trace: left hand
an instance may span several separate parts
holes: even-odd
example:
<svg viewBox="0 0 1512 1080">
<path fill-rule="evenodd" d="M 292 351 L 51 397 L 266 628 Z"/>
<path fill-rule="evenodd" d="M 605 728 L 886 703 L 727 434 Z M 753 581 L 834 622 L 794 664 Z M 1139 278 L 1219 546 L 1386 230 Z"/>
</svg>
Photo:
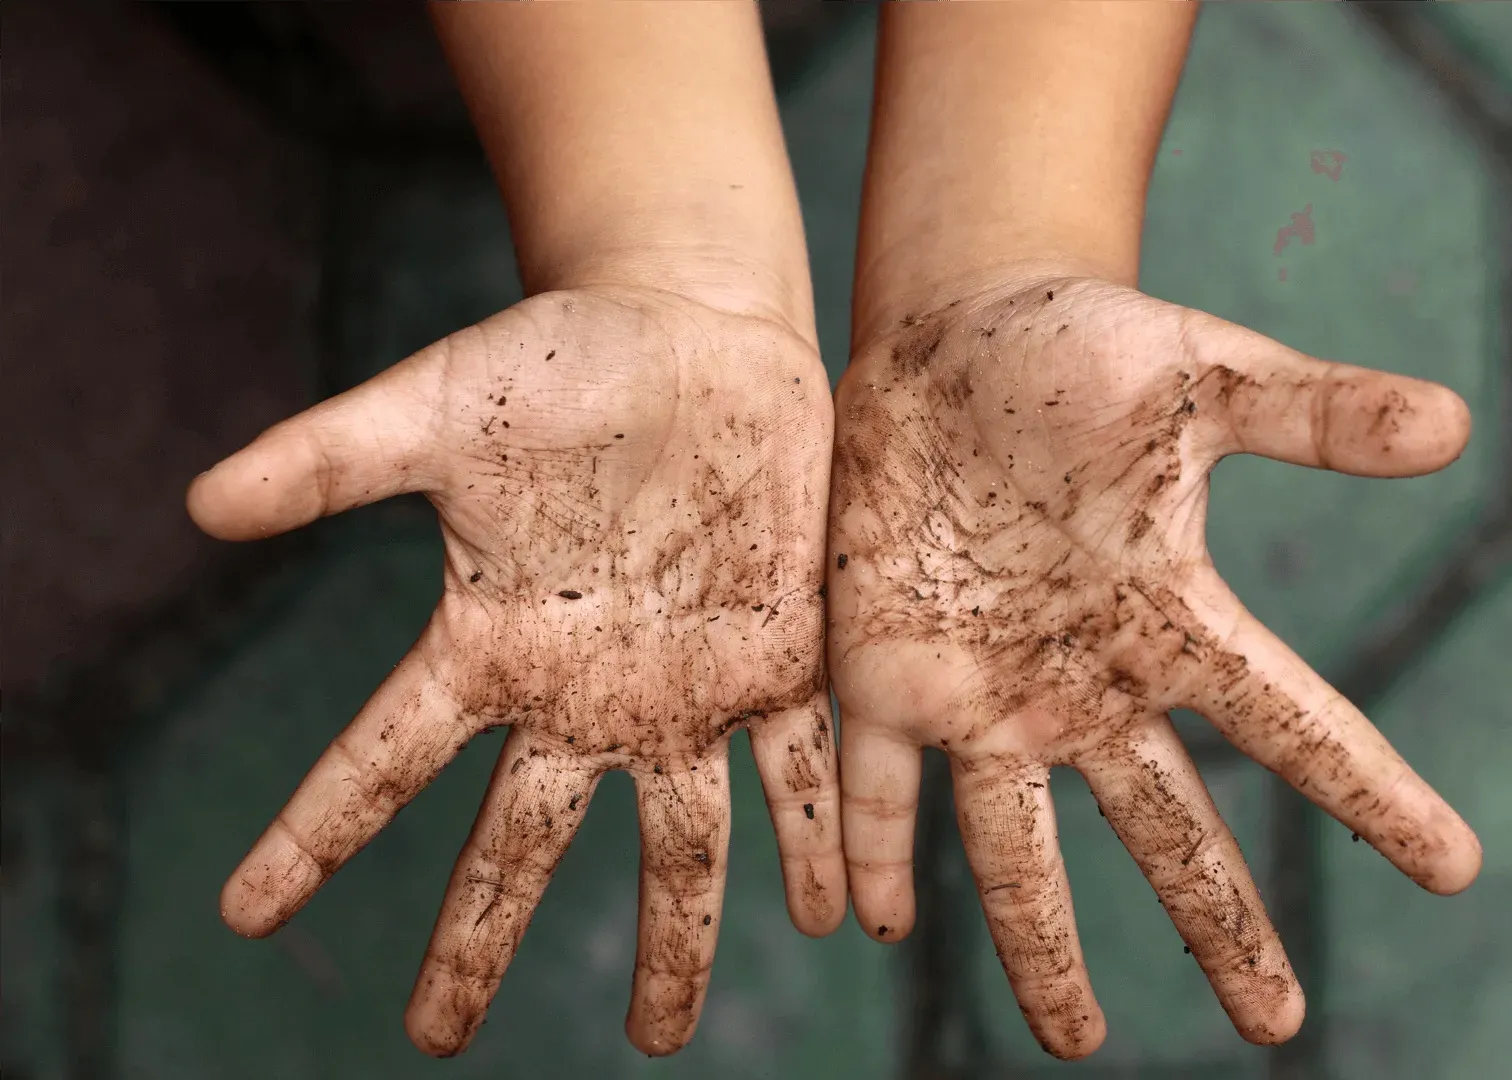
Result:
<svg viewBox="0 0 1512 1080">
<path fill-rule="evenodd" d="M 1097 1049 L 1106 1030 L 1082 960 L 1047 782 L 1051 765 L 1072 765 L 1084 775 L 1107 818 L 1141 867 L 1241 1035 L 1259 1044 L 1287 1040 L 1302 1022 L 1303 996 L 1238 848 L 1166 715 L 1178 705 L 1200 711 L 1251 758 L 1278 773 L 1430 891 L 1450 894 L 1468 886 L 1481 865 L 1477 838 L 1360 713 L 1244 609 L 1213 568 L 1203 538 L 1209 471 L 1222 456 L 1242 452 L 1364 476 L 1414 476 L 1444 467 L 1462 451 L 1470 428 L 1465 403 L 1441 385 L 1310 358 L 1243 328 L 1054 265 L 1011 269 L 944 308 L 910 317 L 858 350 L 838 392 L 829 571 L 831 676 L 842 708 L 842 814 L 853 904 L 865 931 L 882 942 L 905 937 L 915 920 L 911 865 L 922 746 L 943 748 L 951 760 L 959 825 L 997 950 L 1033 1033 L 1051 1054 L 1074 1059 Z"/>
</svg>

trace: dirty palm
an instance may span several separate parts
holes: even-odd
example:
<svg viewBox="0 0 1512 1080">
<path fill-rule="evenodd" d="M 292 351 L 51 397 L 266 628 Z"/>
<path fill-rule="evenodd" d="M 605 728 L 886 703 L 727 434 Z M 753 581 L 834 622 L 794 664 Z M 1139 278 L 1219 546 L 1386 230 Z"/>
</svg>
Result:
<svg viewBox="0 0 1512 1080">
<path fill-rule="evenodd" d="M 853 905 L 867 933 L 885 942 L 907 935 L 915 917 L 911 865 L 922 746 L 949 755 L 960 829 L 996 949 L 1033 1033 L 1049 1053 L 1072 1059 L 1094 1051 L 1106 1033 L 1081 954 L 1047 781 L 1052 765 L 1074 766 L 1149 881 L 1240 1034 L 1259 1044 L 1287 1040 L 1302 1023 L 1304 998 L 1237 846 L 1166 715 L 1175 706 L 1198 710 L 1250 758 L 1275 771 L 1430 891 L 1449 894 L 1468 886 L 1481 865 L 1477 838 L 1357 711 L 1246 611 L 1212 567 L 1203 538 L 1209 471 L 1223 455 L 1242 452 L 1364 476 L 1411 476 L 1439 469 L 1459 455 L 1470 432 L 1466 406 L 1444 386 L 1306 357 L 1250 331 L 1104 281 L 1057 272 L 1055 266 L 1010 274 L 980 292 L 913 316 L 859 349 L 839 389 L 829 577 L 831 674 L 841 706 L 844 836 Z"/>
<path fill-rule="evenodd" d="M 827 381 L 812 347 L 770 321 L 721 313 L 654 290 L 600 288 L 539 295 L 426 349 L 367 383 L 279 425 L 196 481 L 189 506 L 200 526 L 225 539 L 255 539 L 403 492 L 424 492 L 437 509 L 446 549 L 443 596 L 415 646 L 321 758 L 225 886 L 221 909 L 231 928 L 257 937 L 277 930 L 481 730 L 511 726 L 476 822 L 458 860 L 406 1014 L 411 1038 L 430 1053 L 455 1054 L 471 1040 L 603 772 L 625 768 L 635 777 L 642 836 L 639 937 L 627 1034 L 647 1054 L 673 1053 L 694 1033 L 719 930 L 729 832 L 728 739 L 746 726 L 772 813 L 793 922 L 810 935 L 833 931 L 846 912 L 834 743 L 823 666 L 823 559 L 832 416 Z"/>
</svg>

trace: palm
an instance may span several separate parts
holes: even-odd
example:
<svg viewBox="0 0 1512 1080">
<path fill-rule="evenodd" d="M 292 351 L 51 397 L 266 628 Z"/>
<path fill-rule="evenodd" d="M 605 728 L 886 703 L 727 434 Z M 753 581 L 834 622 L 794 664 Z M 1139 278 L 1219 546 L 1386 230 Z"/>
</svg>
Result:
<svg viewBox="0 0 1512 1080">
<path fill-rule="evenodd" d="M 951 756 L 961 831 L 1000 956 L 1035 1034 L 1052 1053 L 1075 1058 L 1096 1049 L 1104 1029 L 1080 956 L 1046 782 L 1049 766 L 1072 764 L 1086 776 L 1104 812 L 1151 881 L 1242 1034 L 1262 1043 L 1287 1038 L 1301 1021 L 1303 998 L 1236 846 L 1165 715 L 1174 706 L 1197 708 L 1247 754 L 1278 772 L 1428 888 L 1449 893 L 1467 885 L 1480 863 L 1475 837 L 1357 713 L 1249 615 L 1218 578 L 1204 549 L 1207 473 L 1220 456 L 1241 450 L 1358 473 L 1395 476 L 1437 469 L 1457 455 L 1466 434 L 1462 405 L 1441 387 L 1308 359 L 1240 328 L 1096 280 L 1048 279 L 911 320 L 853 364 L 840 390 L 831 540 L 831 667 L 844 715 L 845 840 L 857 913 L 874 937 L 895 941 L 913 922 L 908 871 L 920 745 L 939 746 Z"/>
<path fill-rule="evenodd" d="M 779 838 L 793 921 L 810 934 L 832 930 L 845 911 L 834 772 L 821 648 L 823 516 L 830 420 L 822 374 L 810 349 L 769 323 L 716 313 L 661 294 L 598 291 L 542 295 L 431 347 L 357 390 L 285 423 L 199 481 L 190 502 L 200 524 L 229 538 L 266 534 L 403 491 L 424 491 L 439 510 L 447 550 L 444 596 L 416 646 L 322 759 L 228 884 L 222 907 L 233 928 L 257 935 L 277 928 L 481 729 L 512 726 L 481 813 L 458 863 L 411 1004 L 408 1024 L 417 1044 L 435 1053 L 456 1052 L 471 1038 L 602 772 L 624 767 L 636 777 L 643 834 L 640 946 L 628 1033 L 648 1053 L 671 1053 L 692 1035 L 712 959 L 722 896 L 729 822 L 727 734 L 748 725 Z"/>
</svg>

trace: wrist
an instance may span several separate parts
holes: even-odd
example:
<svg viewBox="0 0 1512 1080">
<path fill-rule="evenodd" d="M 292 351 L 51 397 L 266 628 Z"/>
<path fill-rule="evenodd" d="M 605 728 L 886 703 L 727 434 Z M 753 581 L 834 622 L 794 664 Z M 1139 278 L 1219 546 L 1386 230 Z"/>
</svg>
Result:
<svg viewBox="0 0 1512 1080">
<path fill-rule="evenodd" d="M 719 312 L 771 321 L 817 349 L 806 260 L 800 243 L 795 251 L 774 251 L 769 243 L 747 242 L 733 230 L 713 224 L 709 215 L 703 215 L 703 226 L 652 212 L 636 211 L 615 215 L 622 220 L 598 229 L 589 224 L 545 243 L 517 245 L 522 282 L 528 295 L 546 291 L 612 286 L 654 290 L 683 298 Z"/>
<path fill-rule="evenodd" d="M 1196 10 L 1186 4 L 1075 4 L 884 5 L 878 49 L 878 72 L 859 242 L 854 326 L 858 337 L 871 337 L 915 306 L 926 312 L 1000 276 L 1005 268 L 1036 259 L 1064 263 L 1128 286 L 1135 283 L 1146 186 Z"/>
<path fill-rule="evenodd" d="M 1032 289 L 1056 287 L 1056 283 L 1081 278 L 1095 278 L 1132 285 L 1137 275 L 1137 234 L 1130 248 L 1133 256 L 1064 234 L 1053 238 L 1042 235 L 1030 239 L 1021 233 L 998 244 L 976 247 L 976 239 L 960 247 L 961 256 L 952 264 L 932 273 L 910 273 L 889 259 L 858 267 L 854 296 L 851 349 L 853 359 L 912 321 L 961 301 L 970 308 Z"/>
<path fill-rule="evenodd" d="M 776 318 L 811 342 L 815 339 L 802 226 L 754 6 L 731 4 L 567 5 L 437 4 L 432 7 L 437 29 L 505 199 L 524 286 L 530 293 L 589 285 L 628 284 L 677 291 L 717 309 Z"/>
</svg>

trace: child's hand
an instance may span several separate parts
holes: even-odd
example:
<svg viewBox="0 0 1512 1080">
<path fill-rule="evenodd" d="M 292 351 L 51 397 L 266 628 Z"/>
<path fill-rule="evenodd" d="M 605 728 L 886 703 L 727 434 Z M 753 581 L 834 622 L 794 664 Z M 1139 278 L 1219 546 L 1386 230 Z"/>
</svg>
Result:
<svg viewBox="0 0 1512 1080">
<path fill-rule="evenodd" d="M 728 734 L 747 726 L 776 827 L 793 922 L 809 935 L 833 931 L 846 911 L 833 737 L 821 646 L 824 527 L 832 422 L 827 380 L 811 348 L 772 321 L 726 314 L 658 291 L 602 288 L 542 294 L 434 345 L 362 386 L 279 425 L 196 481 L 188 500 L 196 522 L 223 539 L 255 539 L 403 492 L 424 492 L 438 509 L 447 548 L 444 593 L 421 638 L 348 729 L 338 737 L 224 888 L 223 917 L 240 933 L 264 936 L 280 926 L 481 730 L 512 725 L 489 792 L 455 870 L 407 1015 L 411 1038 L 433 1054 L 457 1053 L 471 1039 L 602 773 L 624 767 L 636 778 L 642 830 L 640 933 L 628 1034 L 645 1053 L 672 1053 L 693 1035 L 718 937 L 729 830 Z"/>
<path fill-rule="evenodd" d="M 998 953 L 1033 1032 L 1050 1053 L 1073 1059 L 1093 1051 L 1106 1030 L 1083 964 L 1047 784 L 1050 765 L 1071 765 L 1083 773 L 1107 818 L 1148 878 L 1242 1036 L 1260 1044 L 1286 1040 L 1303 1019 L 1303 997 L 1236 845 L 1165 714 L 1179 705 L 1200 711 L 1246 754 L 1278 773 L 1430 891 L 1453 894 L 1477 875 L 1481 847 L 1465 823 L 1403 762 L 1363 716 L 1243 609 L 1213 568 L 1203 541 L 1209 469 L 1224 455 L 1242 452 L 1364 476 L 1414 476 L 1445 467 L 1465 446 L 1470 422 L 1464 402 L 1441 385 L 1310 359 L 1246 329 L 1100 281 L 1050 271 L 1027 272 L 941 310 L 921 312 L 859 351 L 839 390 L 829 573 L 831 672 L 842 707 L 845 841 L 854 906 L 868 934 L 888 942 L 907 935 L 915 916 L 910 867 L 922 745 L 945 749 L 952 764 L 960 828 Z"/>
</svg>

